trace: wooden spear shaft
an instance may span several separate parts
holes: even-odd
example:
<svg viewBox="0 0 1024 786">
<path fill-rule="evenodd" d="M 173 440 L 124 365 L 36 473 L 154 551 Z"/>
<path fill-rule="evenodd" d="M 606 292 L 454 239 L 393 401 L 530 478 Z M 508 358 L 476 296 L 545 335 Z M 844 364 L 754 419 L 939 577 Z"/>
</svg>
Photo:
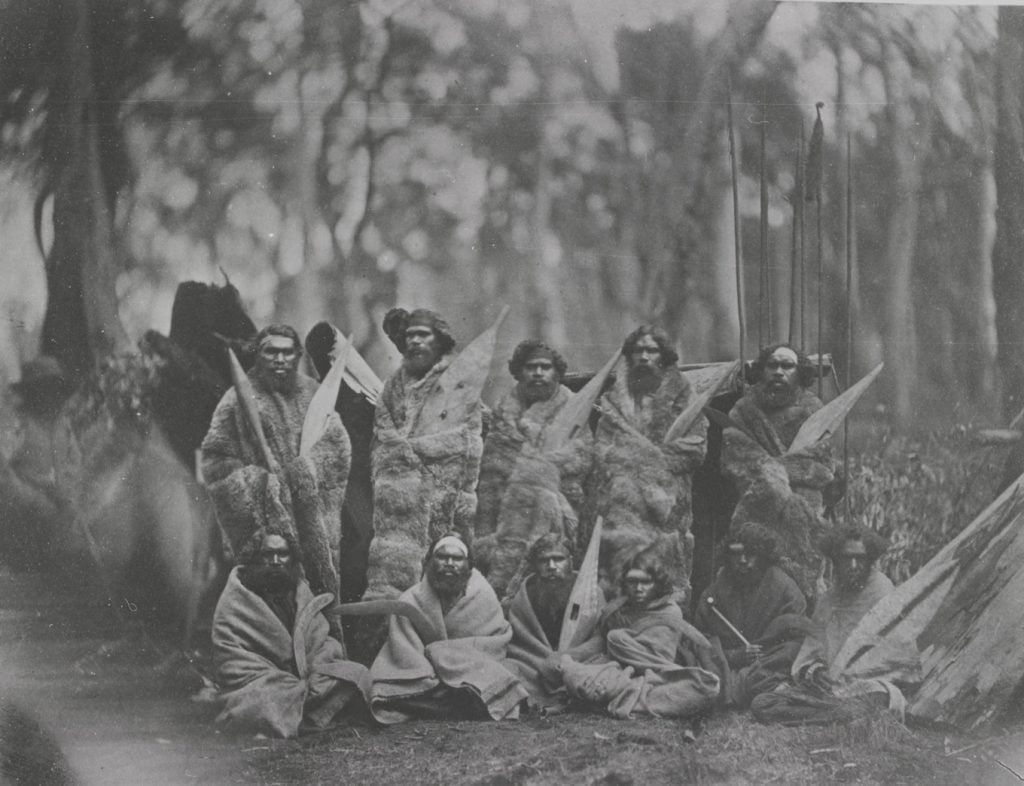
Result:
<svg viewBox="0 0 1024 786">
<path fill-rule="evenodd" d="M 728 100 L 727 104 L 728 118 L 728 135 L 731 167 L 732 197 L 734 216 L 734 238 L 736 287 L 739 330 L 739 344 L 738 357 L 742 366 L 744 356 L 746 327 L 745 326 L 744 299 L 742 260 L 742 247 L 738 193 L 738 169 L 734 130 L 731 82 L 728 87 Z"/>
<path fill-rule="evenodd" d="M 853 329 L 853 251 L 854 245 L 852 159 L 852 149 L 851 136 L 848 132 L 847 142 L 846 193 L 846 325 L 847 353 L 844 389 L 849 389 L 852 377 L 851 375 L 854 358 Z M 843 447 L 844 488 L 848 487 L 849 475 L 849 419 L 845 418 L 843 425 L 844 432 Z M 847 524 L 851 523 L 850 494 L 844 493 L 844 520 Z"/>
</svg>

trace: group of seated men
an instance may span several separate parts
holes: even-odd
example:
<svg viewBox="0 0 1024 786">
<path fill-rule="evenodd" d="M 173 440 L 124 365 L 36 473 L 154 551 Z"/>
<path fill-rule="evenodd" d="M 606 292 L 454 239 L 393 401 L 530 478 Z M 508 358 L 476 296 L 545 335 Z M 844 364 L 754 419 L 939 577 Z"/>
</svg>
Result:
<svg viewBox="0 0 1024 786">
<path fill-rule="evenodd" d="M 441 396 L 475 381 L 452 377 L 455 342 L 445 321 L 432 311 L 393 309 L 383 327 L 403 356 L 402 366 L 386 381 L 377 402 L 371 460 L 373 526 L 365 598 L 390 603 L 386 635 L 369 669 L 347 658 L 337 615 L 340 520 L 353 453 L 342 421 L 332 413 L 311 444 L 303 444 L 304 416 L 317 384 L 297 371 L 303 348 L 296 331 L 281 325 L 262 330 L 249 392 L 232 389 L 221 400 L 202 448 L 201 467 L 235 566 L 214 615 L 213 641 L 224 723 L 288 737 L 366 710 L 382 725 L 423 717 L 512 719 L 525 707 L 590 706 L 620 718 L 702 716 L 717 704 L 752 708 L 758 718 L 791 722 L 833 717 L 850 705 L 835 697 L 898 690 L 885 684 L 844 685 L 830 662 L 855 623 L 888 586 L 874 565 L 882 549 L 871 531 L 830 529 L 821 511 L 835 477 L 827 443 L 789 453 L 796 432 L 821 403 L 809 390 L 812 368 L 806 357 L 786 345 L 768 347 L 753 364 L 751 383 L 728 416 L 721 463 L 739 495 L 720 570 L 686 622 L 694 542 L 690 532 L 692 475 L 705 459 L 707 423 L 701 418 L 682 429 L 672 426 L 696 395 L 663 331 L 641 326 L 624 340 L 625 373 L 612 381 L 598 403 L 596 426 L 553 436 L 558 415 L 574 396 L 562 383 L 568 365 L 559 353 L 541 341 L 523 341 L 508 364 L 516 386 L 494 406 L 445 404 Z M 607 602 L 589 638 L 563 642 L 576 571 L 597 519 L 601 521 L 600 578 Z M 834 583 L 826 590 L 821 583 L 823 554 L 834 562 Z"/>
</svg>

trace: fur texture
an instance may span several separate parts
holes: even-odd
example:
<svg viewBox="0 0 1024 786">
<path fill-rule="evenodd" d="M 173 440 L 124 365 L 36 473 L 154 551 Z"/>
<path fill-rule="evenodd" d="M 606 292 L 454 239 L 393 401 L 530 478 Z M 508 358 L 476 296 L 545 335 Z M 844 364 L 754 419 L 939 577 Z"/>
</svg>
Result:
<svg viewBox="0 0 1024 786">
<path fill-rule="evenodd" d="M 690 432 L 667 445 L 662 441 L 675 419 L 689 403 L 694 394 L 689 383 L 677 368 L 667 368 L 659 388 L 639 410 L 627 388 L 626 375 L 621 375 L 613 389 L 602 398 L 601 413 L 596 435 L 597 512 L 604 520 L 601 554 L 602 585 L 608 588 L 613 586 L 626 559 L 640 549 L 655 543 L 678 591 L 688 591 L 693 548 L 691 493 L 693 472 L 703 463 L 706 447 L 706 423 L 702 418 Z"/>
<path fill-rule="evenodd" d="M 807 597 L 816 597 L 822 559 L 816 544 L 827 528 L 822 515 L 822 492 L 834 477 L 830 446 L 826 440 L 811 450 L 788 456 L 782 455 L 805 420 L 822 406 L 820 400 L 807 390 L 800 389 L 793 405 L 767 413 L 762 408 L 756 387 L 733 406 L 730 417 L 748 433 L 733 428 L 724 429 L 722 462 L 723 471 L 735 484 L 740 498 L 732 519 L 732 527 L 751 521 L 762 523 L 772 529 L 779 538 L 781 547 L 780 567 L 793 578 Z"/>
<path fill-rule="evenodd" d="M 304 573 L 315 593 L 339 594 L 338 570 L 341 527 L 341 512 L 351 460 L 349 438 L 336 414 L 330 417 L 326 430 L 306 457 L 298 454 L 303 419 L 318 383 L 300 373 L 296 394 L 288 396 L 268 390 L 254 373 L 250 375 L 269 449 L 280 466 L 280 476 L 266 469 L 256 439 L 232 388 L 225 394 L 217 408 L 202 447 L 201 472 L 210 491 L 225 540 L 235 554 L 259 527 L 294 534 L 301 546 Z"/>
<path fill-rule="evenodd" d="M 444 430 L 423 434 L 418 415 L 452 358 L 445 356 L 420 380 L 411 380 L 401 368 L 385 384 L 376 413 L 372 461 L 374 496 L 374 535 L 369 548 L 367 595 L 394 597 L 415 584 L 420 578 L 422 558 L 430 542 L 445 532 L 455 531 L 471 543 L 477 504 L 476 485 L 482 451 L 481 424 L 481 405 L 474 408 L 468 418 Z"/>
<path fill-rule="evenodd" d="M 474 555 L 478 565 L 501 598 L 530 545 L 537 537 L 556 531 L 575 543 L 583 506 L 585 478 L 591 467 L 592 447 L 588 432 L 558 449 L 546 452 L 540 448 L 545 429 L 573 395 L 566 387 L 560 387 L 552 398 L 525 408 L 517 392 L 513 390 L 496 407 L 484 447 L 478 489 L 479 504 L 477 515 Z"/>
</svg>

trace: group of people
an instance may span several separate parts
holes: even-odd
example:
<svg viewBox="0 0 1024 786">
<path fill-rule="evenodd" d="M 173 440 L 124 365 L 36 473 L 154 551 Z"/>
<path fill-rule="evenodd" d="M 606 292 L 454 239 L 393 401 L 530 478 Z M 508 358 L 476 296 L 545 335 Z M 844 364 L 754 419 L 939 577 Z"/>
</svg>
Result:
<svg viewBox="0 0 1024 786">
<path fill-rule="evenodd" d="M 697 395 L 664 332 L 642 325 L 623 341 L 624 374 L 609 381 L 585 427 L 563 433 L 552 426 L 576 395 L 563 384 L 568 364 L 558 351 L 538 340 L 521 341 L 507 365 L 516 385 L 490 411 L 477 399 L 455 407 L 446 396 L 468 384 L 449 325 L 434 311 L 392 309 L 383 328 L 402 354 L 402 365 L 384 384 L 376 406 L 371 462 L 373 521 L 364 598 L 363 607 L 389 615 L 382 645 L 368 668 L 347 657 L 337 604 L 341 508 L 352 463 L 348 436 L 334 412 L 310 443 L 303 421 L 318 383 L 299 372 L 302 344 L 293 328 L 273 325 L 261 331 L 249 385 L 224 394 L 202 446 L 200 467 L 235 565 L 214 614 L 213 641 L 223 723 L 288 737 L 367 710 L 382 725 L 425 717 L 510 719 L 526 707 L 553 711 L 572 706 L 599 708 L 615 717 L 700 717 L 717 706 L 750 707 L 761 720 L 818 721 L 849 712 L 848 696 L 883 696 L 892 707 L 899 689 L 883 680 L 845 684 L 831 661 L 856 622 L 891 585 L 873 566 L 884 548 L 872 531 L 832 528 L 822 512 L 837 483 L 828 442 L 790 452 L 795 433 L 822 402 L 808 390 L 816 370 L 805 356 L 785 344 L 764 349 L 749 370 L 749 385 L 726 417 L 721 463 L 739 498 L 723 550 L 723 566 L 697 602 L 690 596 L 692 479 L 707 454 L 707 423 L 702 415 L 684 428 L 672 427 Z M 580 564 L 597 522 L 601 523 L 598 574 L 606 603 L 592 629 L 578 635 L 573 593 Z M 824 556 L 835 566 L 829 585 Z"/>
</svg>

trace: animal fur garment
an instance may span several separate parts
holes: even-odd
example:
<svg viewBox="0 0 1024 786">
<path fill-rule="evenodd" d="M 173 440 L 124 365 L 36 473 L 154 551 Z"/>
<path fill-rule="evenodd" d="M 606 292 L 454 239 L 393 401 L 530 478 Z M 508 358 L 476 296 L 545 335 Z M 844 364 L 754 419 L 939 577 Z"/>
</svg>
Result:
<svg viewBox="0 0 1024 786">
<path fill-rule="evenodd" d="M 434 694 L 439 685 L 454 689 L 467 689 L 483 704 L 491 720 L 516 719 L 520 702 L 528 695 L 504 659 L 512 632 L 492 588 L 478 571 L 473 568 L 465 593 L 445 615 L 440 600 L 425 578 L 402 594 L 400 599 L 418 608 L 431 623 L 431 631 L 418 629 L 407 617 L 395 615 L 390 617 L 387 641 L 372 666 L 371 712 L 380 723 L 390 724 L 410 719 L 400 708 L 400 700 Z"/>
<path fill-rule="evenodd" d="M 624 597 L 612 601 L 602 614 L 602 619 L 592 639 L 567 653 L 568 657 L 562 661 L 562 674 L 565 686 L 570 694 L 588 703 L 602 705 L 611 716 L 621 719 L 630 719 L 638 717 L 677 718 L 693 717 L 710 708 L 719 692 L 719 677 L 704 668 L 678 665 L 676 658 L 681 642 L 691 636 L 703 639 L 684 619 L 678 605 L 665 595 L 638 609 L 628 609 Z"/>
<path fill-rule="evenodd" d="M 346 488 L 351 459 L 350 441 L 336 413 L 330 414 L 325 431 L 306 456 L 299 456 L 299 442 L 305 414 L 318 383 L 299 373 L 296 392 L 290 396 L 266 389 L 256 374 L 250 373 L 263 432 L 282 473 L 278 475 L 267 469 L 256 438 L 232 387 L 222 398 L 202 446 L 201 471 L 215 504 L 218 520 L 226 541 L 235 554 L 259 527 L 295 535 L 301 547 L 304 574 L 314 592 L 339 595 L 338 567 L 341 530 L 341 508 Z"/>
<path fill-rule="evenodd" d="M 314 597 L 307 583 L 300 580 L 296 590 L 297 609 L 293 630 L 289 631 L 266 602 L 242 583 L 236 566 L 232 571 L 214 613 L 212 636 L 217 683 L 224 706 L 216 721 L 236 730 L 290 737 L 297 735 L 302 725 L 322 729 L 352 702 L 364 702 L 370 688 L 369 673 L 366 667 L 345 659 L 342 646 L 329 635 L 329 626 L 321 611 L 333 602 L 333 595 L 326 593 Z"/>
<path fill-rule="evenodd" d="M 766 414 L 760 403 L 759 388 L 755 386 L 752 391 L 738 401 L 730 413 L 731 419 L 744 429 L 728 428 L 724 429 L 722 463 L 723 471 L 736 485 L 740 499 L 732 518 L 732 527 L 751 521 L 762 523 L 772 529 L 780 539 L 781 553 L 780 567 L 794 579 L 809 599 L 819 594 L 818 580 L 822 558 L 816 544 L 828 527 L 821 516 L 823 490 L 834 478 L 830 444 L 825 440 L 810 450 L 788 455 L 784 453 L 805 420 L 822 406 L 820 400 L 807 390 L 800 389 L 793 405 Z"/>
<path fill-rule="evenodd" d="M 481 461 L 474 553 L 474 560 L 501 598 L 532 541 L 551 532 L 559 532 L 575 543 L 583 504 L 583 486 L 591 465 L 591 442 L 588 432 L 555 450 L 543 450 L 541 446 L 546 427 L 571 398 L 573 393 L 561 385 L 550 399 L 524 407 L 518 392 L 514 390 L 501 400 L 494 410 Z"/>
<path fill-rule="evenodd" d="M 706 422 L 702 419 L 687 433 L 667 445 L 663 443 L 665 435 L 677 416 L 686 408 L 694 394 L 689 383 L 677 368 L 667 368 L 659 389 L 638 408 L 626 385 L 626 375 L 621 375 L 612 390 L 603 396 L 595 444 L 596 460 L 597 512 L 604 520 L 601 560 L 602 586 L 613 587 L 626 559 L 640 549 L 655 543 L 677 591 L 688 591 L 693 548 L 691 492 L 693 472 L 703 463 L 706 447 Z"/>
<path fill-rule="evenodd" d="M 466 420 L 450 423 L 450 428 L 424 433 L 418 417 L 425 402 L 431 396 L 441 374 L 450 364 L 451 358 L 445 355 L 421 380 L 412 380 L 401 368 L 386 382 L 376 412 L 372 462 L 374 493 L 374 532 L 369 551 L 367 596 L 394 597 L 419 581 L 423 556 L 430 542 L 447 531 L 456 531 L 471 543 L 477 501 L 475 490 L 482 450 L 481 425 L 481 404 L 476 406 Z"/>
<path fill-rule="evenodd" d="M 546 706 L 560 703 L 565 698 L 559 670 L 559 656 L 556 651 L 557 643 L 550 642 L 529 598 L 527 587 L 532 577 L 528 577 L 521 584 L 509 607 L 508 618 L 512 627 L 513 634 L 508 650 L 509 663 L 513 665 L 520 680 L 530 695 L 531 706 Z"/>
</svg>

